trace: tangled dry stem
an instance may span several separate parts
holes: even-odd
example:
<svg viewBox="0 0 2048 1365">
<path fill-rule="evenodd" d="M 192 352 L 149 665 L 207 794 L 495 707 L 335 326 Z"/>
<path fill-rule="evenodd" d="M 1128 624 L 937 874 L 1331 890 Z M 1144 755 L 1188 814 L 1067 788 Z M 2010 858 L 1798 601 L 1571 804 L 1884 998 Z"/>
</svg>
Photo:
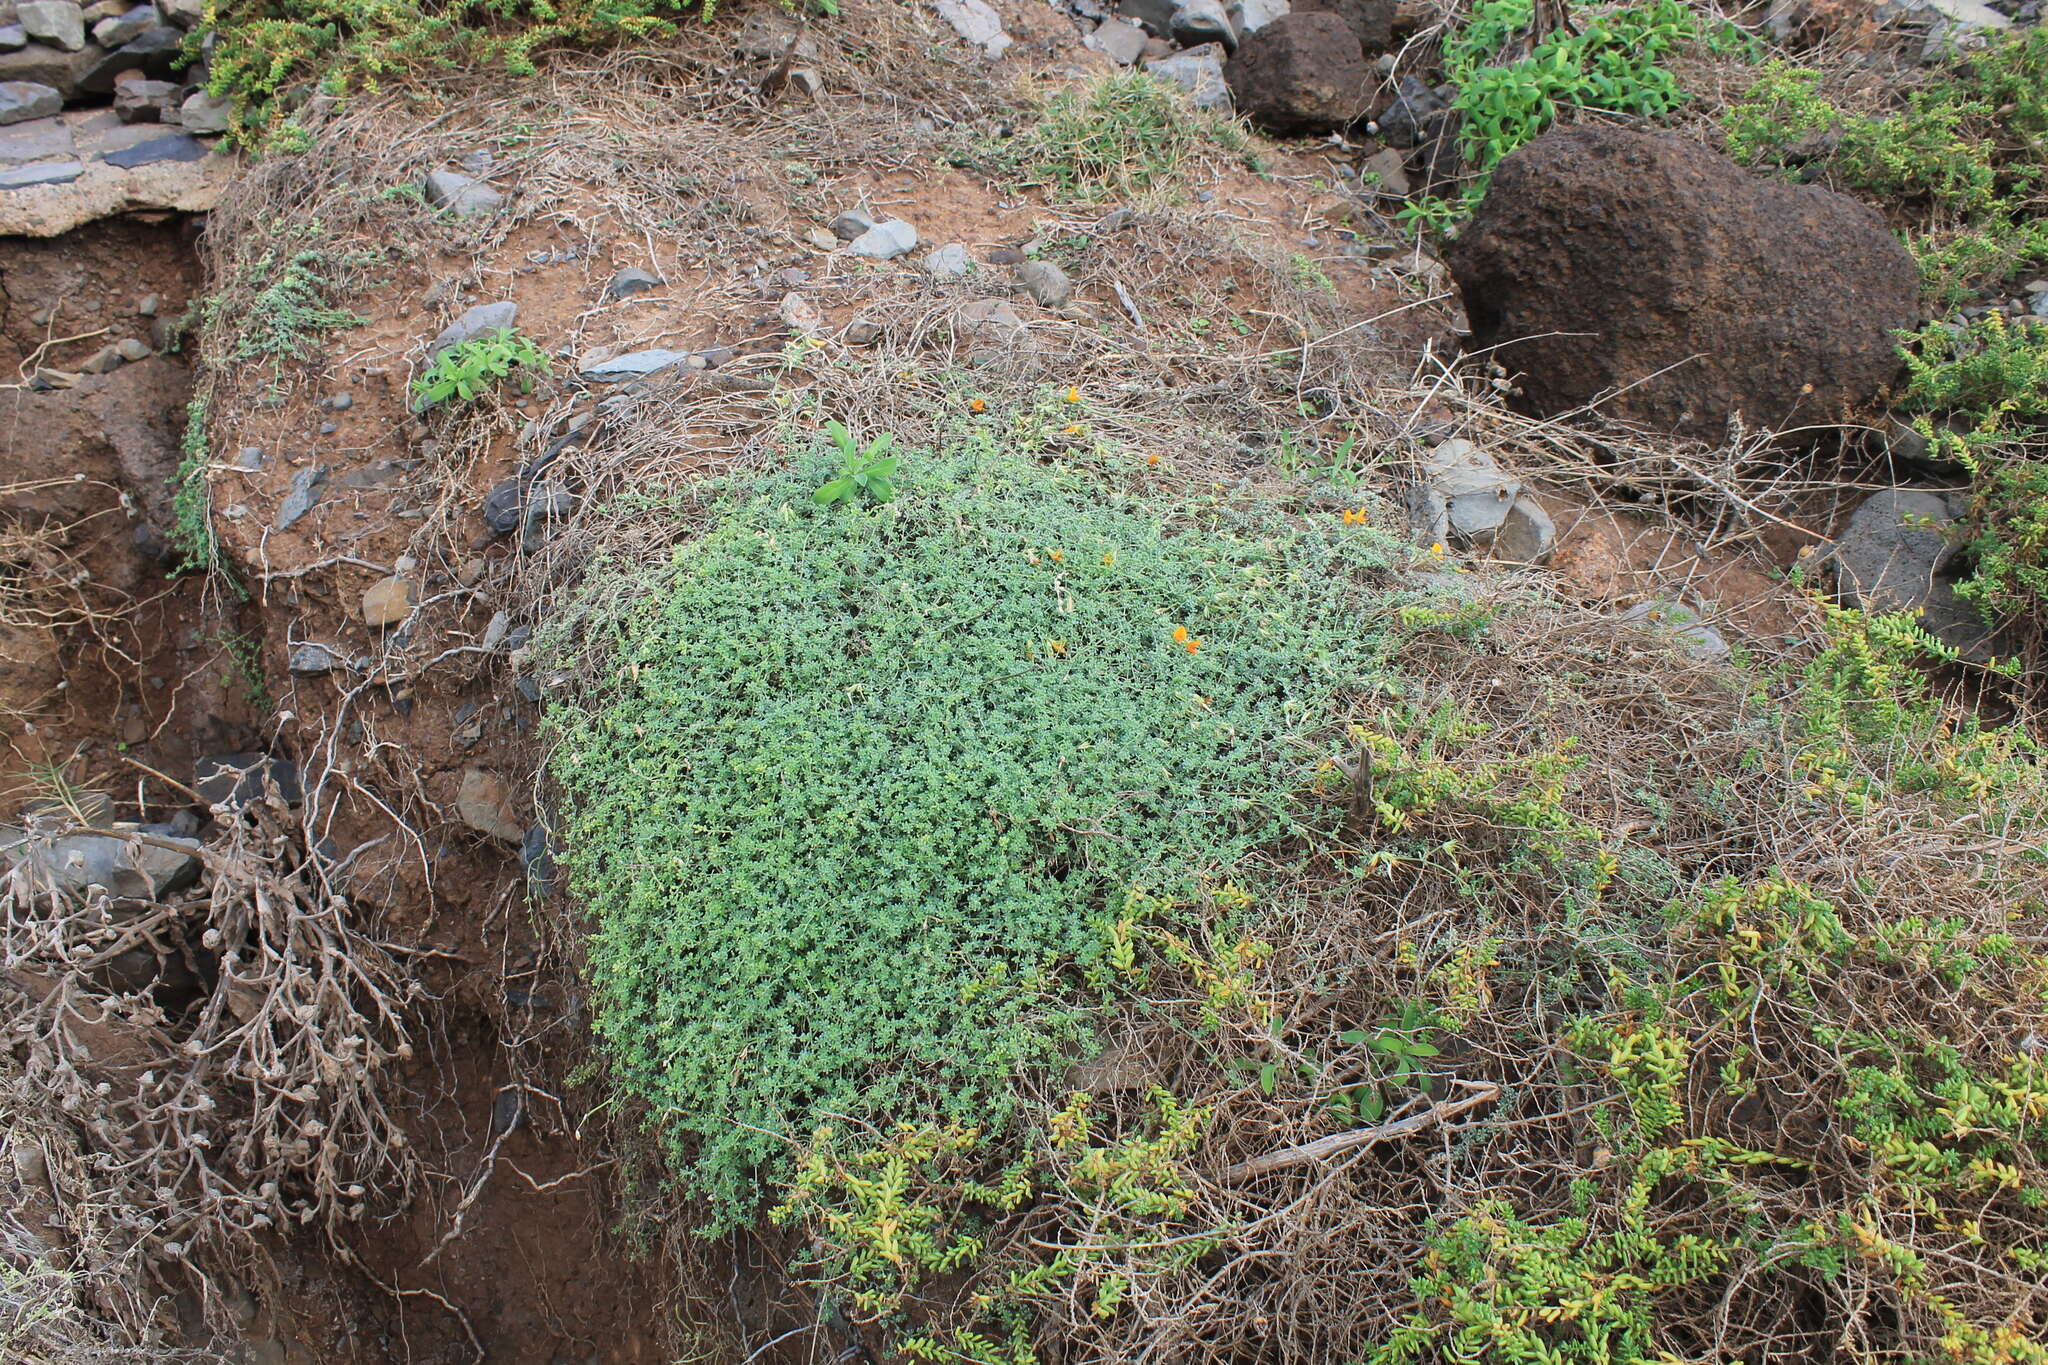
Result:
<svg viewBox="0 0 2048 1365">
<path fill-rule="evenodd" d="M 274 791 L 244 806 L 217 808 L 222 836 L 203 849 L 133 830 L 99 830 L 62 805 L 29 817 L 26 846 L 3 887 L 8 1043 L 22 1059 L 22 1083 L 33 1086 L 78 1152 L 65 1183 L 52 1189 L 88 1246 L 143 1274 L 139 1285 L 200 1293 L 210 1311 L 221 1308 L 213 1272 L 245 1263 L 258 1242 L 276 1229 L 310 1229 L 335 1239 L 380 1210 L 404 1205 L 417 1175 L 407 1137 L 393 1117 L 395 1064 L 411 1056 L 404 1016 L 417 990 L 386 946 L 364 933 L 344 875 Z M 203 870 L 193 890 L 159 901 L 116 898 L 97 885 L 78 893 L 60 873 L 84 842 L 197 858 Z M 139 1309 L 118 1319 L 140 1325 Z"/>
</svg>

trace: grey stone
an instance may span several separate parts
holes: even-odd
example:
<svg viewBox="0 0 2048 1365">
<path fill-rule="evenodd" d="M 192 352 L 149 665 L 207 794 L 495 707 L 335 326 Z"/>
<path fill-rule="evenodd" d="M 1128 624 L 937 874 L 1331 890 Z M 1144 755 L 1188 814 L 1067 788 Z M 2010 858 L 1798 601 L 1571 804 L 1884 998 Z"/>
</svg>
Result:
<svg viewBox="0 0 2048 1365">
<path fill-rule="evenodd" d="M 1932 64 L 1984 46 L 1998 33 L 2011 28 L 2014 22 L 2006 15 L 1974 0 L 1927 0 L 1917 9 L 1933 19 L 1920 53 L 1921 63 Z"/>
<path fill-rule="evenodd" d="M 522 548 L 530 551 L 537 548 L 574 510 L 576 499 L 562 484 L 551 481 L 539 481 L 527 490 L 522 519 Z"/>
<path fill-rule="evenodd" d="M 32 42 L 16 50 L 0 52 L 0 80 L 17 80 L 47 85 L 57 89 L 68 98 L 78 90 L 83 79 L 95 66 L 99 58 L 96 48 L 69 52 L 45 44 Z"/>
<path fill-rule="evenodd" d="M 509 612 L 501 610 L 494 614 L 488 623 L 480 643 L 483 649 L 494 650 L 503 642 L 511 627 L 511 617 Z"/>
<path fill-rule="evenodd" d="M 1178 86 L 1188 94 L 1197 109 L 1230 109 L 1232 101 L 1224 73 L 1224 50 L 1220 44 L 1207 44 L 1161 60 L 1149 61 L 1145 69 L 1159 79 Z"/>
<path fill-rule="evenodd" d="M 0 167 L 15 166 L 36 161 L 56 159 L 77 160 L 75 146 L 70 129 L 57 119 L 44 119 L 12 126 L 0 132 Z"/>
<path fill-rule="evenodd" d="M 1120 19 L 1111 18 L 1104 21 L 1086 40 L 1087 45 L 1101 52 L 1120 65 L 1131 66 L 1138 64 L 1146 49 L 1147 36 L 1144 30 L 1138 26 Z"/>
<path fill-rule="evenodd" d="M 437 355 L 446 350 L 481 336 L 511 328 L 516 324 L 518 309 L 517 302 L 501 301 L 472 306 L 435 337 L 429 349 L 429 355 Z"/>
<path fill-rule="evenodd" d="M 1014 41 L 1004 31 L 999 14 L 984 0 L 931 0 L 932 6 L 954 29 L 962 39 L 979 48 L 992 60 L 1001 57 Z"/>
<path fill-rule="evenodd" d="M 1142 26 L 1155 37 L 1165 38 L 1170 36 L 1172 16 L 1176 6 L 1176 0 L 1120 0 L 1116 11 L 1125 19 Z"/>
<path fill-rule="evenodd" d="M 478 768 L 468 768 L 463 774 L 455 803 L 457 813 L 464 823 L 476 831 L 522 847 L 526 838 L 527 824 L 517 816 L 509 786 L 502 777 Z"/>
<path fill-rule="evenodd" d="M 1925 606 L 1933 595 L 1937 579 L 1956 551 L 1943 532 L 1954 520 L 1941 496 L 1933 492 L 1893 489 L 1874 493 L 1855 509 L 1828 557 L 1835 571 L 1838 593 L 1848 607 L 1876 611 L 1916 610 Z"/>
<path fill-rule="evenodd" d="M 523 490 L 518 478 L 508 478 L 500 481 L 489 490 L 482 504 L 481 513 L 487 528 L 495 535 L 506 535 L 519 527 L 522 512 Z"/>
<path fill-rule="evenodd" d="M 202 22 L 208 0 L 157 0 L 157 7 L 166 19 L 176 25 L 188 29 L 196 27 Z"/>
<path fill-rule="evenodd" d="M 324 400 L 321 405 L 332 411 L 346 411 L 352 408 L 354 400 L 352 394 L 343 392 L 331 396 Z"/>
<path fill-rule="evenodd" d="M 598 382 L 611 382 L 642 377 L 686 362 L 689 358 L 688 352 L 656 348 L 630 353 L 583 366 L 578 372 L 583 379 Z"/>
<path fill-rule="evenodd" d="M 181 88 L 173 82 L 139 79 L 120 83 L 114 92 L 113 109 L 123 123 L 170 123 L 182 102 Z"/>
<path fill-rule="evenodd" d="M 1405 148 L 1417 146 L 1431 117 L 1449 108 L 1449 103 L 1421 78 L 1410 75 L 1401 78 L 1394 98 L 1375 122 L 1374 129 L 1377 136 L 1390 147 Z"/>
<path fill-rule="evenodd" d="M 208 148 L 185 132 L 146 140 L 130 147 L 102 153 L 99 160 L 123 168 L 134 168 L 162 162 L 187 162 L 199 160 L 208 155 Z"/>
<path fill-rule="evenodd" d="M 1410 194 L 1412 188 L 1406 167 L 1406 159 L 1401 152 L 1393 148 L 1384 148 L 1362 162 L 1359 168 L 1361 179 L 1366 181 L 1371 189 L 1384 197 L 1405 198 Z"/>
<path fill-rule="evenodd" d="M 1006 301 L 985 299 L 971 302 L 960 308 L 955 319 L 956 332 L 977 341 L 1005 344 L 1018 340 L 1026 331 L 1026 323 Z"/>
<path fill-rule="evenodd" d="M 80 6 L 68 0 L 26 0 L 17 8 L 17 20 L 29 37 L 68 51 L 79 51 L 86 44 L 86 31 Z"/>
<path fill-rule="evenodd" d="M 27 45 L 29 41 L 26 31 L 18 24 L 0 25 L 0 52 L 10 52 L 19 50 Z"/>
<path fill-rule="evenodd" d="M 304 797 L 297 763 L 256 752 L 238 752 L 205 757 L 196 762 L 193 787 L 210 806 L 242 807 L 273 792 L 289 805 L 299 804 Z"/>
<path fill-rule="evenodd" d="M 1534 499 L 1525 494 L 1515 499 L 1490 543 L 1489 554 L 1492 559 L 1521 564 L 1540 565 L 1548 559 L 1555 545 L 1556 535 L 1553 521 Z"/>
<path fill-rule="evenodd" d="M 1231 0 L 1228 10 L 1231 22 L 1238 35 L 1258 31 L 1290 11 L 1290 0 Z"/>
<path fill-rule="evenodd" d="M 80 373 L 102 375 L 110 373 L 119 368 L 125 361 L 117 345 L 107 345 L 97 351 L 80 366 Z"/>
<path fill-rule="evenodd" d="M 618 300 L 657 288 L 663 283 L 660 278 L 646 271 L 635 268 L 627 268 L 616 273 L 607 284 L 604 293 L 605 300 Z"/>
<path fill-rule="evenodd" d="M 545 897 L 551 894 L 555 870 L 555 861 L 551 849 L 550 834 L 546 825 L 537 823 L 528 829 L 521 845 L 520 856 L 522 867 L 528 879 L 530 888 L 535 895 Z"/>
<path fill-rule="evenodd" d="M 1015 267 L 1019 283 L 1034 300 L 1045 307 L 1054 309 L 1063 308 L 1071 301 L 1073 290 L 1072 280 L 1057 265 L 1041 260 L 1027 260 Z"/>
<path fill-rule="evenodd" d="M 834 217 L 830 225 L 831 232 L 840 241 L 851 241 L 860 237 L 876 225 L 876 220 L 862 209 L 846 209 Z"/>
<path fill-rule="evenodd" d="M 1235 51 L 1237 37 L 1222 0 L 1179 0 L 1170 18 L 1170 36 L 1185 47 L 1196 47 L 1206 43 L 1219 43 L 1228 51 Z"/>
<path fill-rule="evenodd" d="M 923 263 L 925 271 L 934 278 L 944 280 L 956 280 L 966 275 L 973 263 L 964 246 L 958 243 L 949 243 L 938 248 L 926 256 Z"/>
<path fill-rule="evenodd" d="M 236 468 L 247 471 L 258 471 L 264 466 L 265 453 L 261 447 L 252 445 L 240 448 L 236 458 Z"/>
<path fill-rule="evenodd" d="M 78 161 L 60 161 L 35 163 L 0 170 L 0 190 L 17 189 L 41 185 L 65 184 L 77 179 L 84 174 L 85 167 Z"/>
<path fill-rule="evenodd" d="M 135 362 L 149 358 L 154 353 L 149 344 L 137 338 L 126 338 L 116 344 L 116 350 L 124 361 Z"/>
<path fill-rule="evenodd" d="M 1690 657 L 1705 662 L 1714 662 L 1726 657 L 1730 651 L 1729 645 L 1717 630 L 1703 622 L 1696 613 L 1681 605 L 1662 601 L 1647 601 L 1630 608 L 1623 615 L 1623 620 L 1669 631 L 1680 649 Z"/>
<path fill-rule="evenodd" d="M 174 79 L 182 50 L 184 34 L 170 25 L 151 29 L 119 48 L 107 53 L 85 71 L 78 81 L 78 90 L 93 94 L 111 94 L 120 78 L 128 72 L 138 70 L 149 79 Z"/>
<path fill-rule="evenodd" d="M 189 133 L 200 136 L 221 134 L 230 127 L 232 104 L 228 99 L 210 94 L 204 91 L 197 91 L 188 96 L 179 108 L 178 122 Z"/>
<path fill-rule="evenodd" d="M 1521 483 L 1501 470 L 1491 455 L 1464 439 L 1451 438 L 1425 454 L 1422 461 L 1428 486 L 1444 500 L 1446 520 L 1450 538 L 1462 544 L 1483 543 L 1500 529 L 1521 490 Z"/>
<path fill-rule="evenodd" d="M 33 886 L 49 887 L 66 897 L 82 896 L 95 886 L 120 899 L 156 901 L 194 883 L 199 877 L 198 840 L 155 833 L 134 840 L 114 834 L 68 834 L 49 841 L 32 840 L 13 827 L 0 827 L 0 855 L 11 869 L 26 872 Z M 139 826 L 116 826 L 123 833 L 145 833 Z"/>
<path fill-rule="evenodd" d="M 292 674 L 300 676 L 320 676 L 345 666 L 346 660 L 323 643 L 310 642 L 297 646 L 289 656 L 288 667 Z"/>
<path fill-rule="evenodd" d="M 506 201 L 503 195 L 486 183 L 455 171 L 437 170 L 428 174 L 424 183 L 424 191 L 429 204 L 461 218 L 483 217 L 495 214 L 503 208 Z"/>
<path fill-rule="evenodd" d="M 63 95 L 53 87 L 26 81 L 0 82 L 0 125 L 10 125 L 53 116 L 63 109 Z"/>
<path fill-rule="evenodd" d="M 323 464 L 297 470 L 292 477 L 287 495 L 281 502 L 274 525 L 280 531 L 287 529 L 310 512 L 322 499 L 321 489 L 328 477 L 328 467 Z"/>
<path fill-rule="evenodd" d="M 883 337 L 884 331 L 882 325 L 868 318 L 856 318 L 849 323 L 842 334 L 842 339 L 848 346 L 863 347 L 873 345 Z"/>
<path fill-rule="evenodd" d="M 153 318 L 157 316 L 161 306 L 161 297 L 156 294 L 148 294 L 137 300 L 135 308 L 138 315 L 147 318 Z"/>
<path fill-rule="evenodd" d="M 154 6 L 142 5 L 119 16 L 102 19 L 92 27 L 92 37 L 101 47 L 117 48 L 143 35 L 146 31 L 160 26 L 162 19 Z"/>
<path fill-rule="evenodd" d="M 849 243 L 847 249 L 854 254 L 878 260 L 891 260 L 906 254 L 918 245 L 918 236 L 915 228 L 904 220 L 892 218 L 879 222 Z"/>
</svg>

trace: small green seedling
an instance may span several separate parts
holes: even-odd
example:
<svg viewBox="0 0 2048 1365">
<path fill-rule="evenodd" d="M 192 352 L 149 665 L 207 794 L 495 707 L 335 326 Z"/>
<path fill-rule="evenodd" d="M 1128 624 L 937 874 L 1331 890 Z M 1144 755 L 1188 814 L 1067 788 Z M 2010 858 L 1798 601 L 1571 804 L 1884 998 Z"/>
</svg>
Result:
<svg viewBox="0 0 2048 1365">
<path fill-rule="evenodd" d="M 414 390 L 423 408 L 456 396 L 465 402 L 473 401 L 490 386 L 516 374 L 520 393 L 532 392 L 535 374 L 546 374 L 549 358 L 528 338 L 511 328 L 503 328 L 457 344 L 438 355 L 426 372 L 414 381 Z"/>
<path fill-rule="evenodd" d="M 824 507 L 862 492 L 878 502 L 889 502 L 895 495 L 894 481 L 900 462 L 898 457 L 886 455 L 893 442 L 892 434 L 883 433 L 864 448 L 860 447 L 842 423 L 832 419 L 825 428 L 841 454 L 841 475 L 818 488 L 812 497 L 816 506 Z"/>
</svg>

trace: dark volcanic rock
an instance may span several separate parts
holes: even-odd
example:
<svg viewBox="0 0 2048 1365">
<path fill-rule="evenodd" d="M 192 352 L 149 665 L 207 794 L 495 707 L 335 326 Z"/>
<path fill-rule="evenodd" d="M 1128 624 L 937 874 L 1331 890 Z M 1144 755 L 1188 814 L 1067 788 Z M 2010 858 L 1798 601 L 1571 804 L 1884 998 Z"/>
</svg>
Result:
<svg viewBox="0 0 2048 1365">
<path fill-rule="evenodd" d="M 1604 413 L 1719 441 L 1736 413 L 1751 427 L 1836 421 L 1875 397 L 1900 370 L 1891 332 L 1916 322 L 1918 281 L 1913 260 L 1870 207 L 1823 188 L 1761 180 L 1701 145 L 1679 138 L 1597 126 L 1550 131 L 1503 161 L 1472 224 L 1447 253 L 1471 322 L 1473 349 L 1492 348 L 1498 362 L 1521 375 L 1522 407 L 1550 415 L 1610 394 Z"/>
<path fill-rule="evenodd" d="M 1358 39 L 1364 52 L 1369 55 L 1385 51 L 1393 45 L 1392 33 L 1398 7 L 1397 0 L 1294 0 L 1292 7 L 1294 13 L 1317 12 L 1334 14 L 1344 21 Z"/>
<path fill-rule="evenodd" d="M 1365 110 L 1371 73 L 1357 38 L 1341 17 L 1325 13 L 1289 13 L 1244 38 L 1224 74 L 1238 111 L 1264 130 L 1281 135 L 1327 132 L 1358 119 Z"/>
</svg>

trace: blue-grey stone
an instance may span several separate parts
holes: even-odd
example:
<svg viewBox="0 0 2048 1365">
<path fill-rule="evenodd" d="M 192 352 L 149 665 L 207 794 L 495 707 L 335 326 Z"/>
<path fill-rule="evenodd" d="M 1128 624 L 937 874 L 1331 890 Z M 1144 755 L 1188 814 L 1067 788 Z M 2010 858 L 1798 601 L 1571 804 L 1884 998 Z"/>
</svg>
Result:
<svg viewBox="0 0 2048 1365">
<path fill-rule="evenodd" d="M 17 189 L 33 186 L 69 183 L 83 175 L 85 168 L 82 163 L 74 161 L 36 163 L 0 170 L 0 189 Z"/>
<path fill-rule="evenodd" d="M 298 471 L 293 475 L 287 495 L 280 506 L 275 523 L 276 530 L 285 530 L 302 518 L 322 499 L 321 487 L 327 479 L 328 470 L 326 465 L 315 465 Z"/>
<path fill-rule="evenodd" d="M 187 134 L 179 133 L 142 142 L 127 148 L 103 154 L 100 159 L 110 164 L 124 168 L 133 168 L 165 162 L 187 162 L 199 160 L 208 154 L 208 148 Z"/>
<path fill-rule="evenodd" d="M 631 353 L 582 367 L 579 373 L 583 379 L 601 382 L 611 382 L 641 377 L 687 361 L 689 352 L 660 349 L 650 349 Z"/>
</svg>

